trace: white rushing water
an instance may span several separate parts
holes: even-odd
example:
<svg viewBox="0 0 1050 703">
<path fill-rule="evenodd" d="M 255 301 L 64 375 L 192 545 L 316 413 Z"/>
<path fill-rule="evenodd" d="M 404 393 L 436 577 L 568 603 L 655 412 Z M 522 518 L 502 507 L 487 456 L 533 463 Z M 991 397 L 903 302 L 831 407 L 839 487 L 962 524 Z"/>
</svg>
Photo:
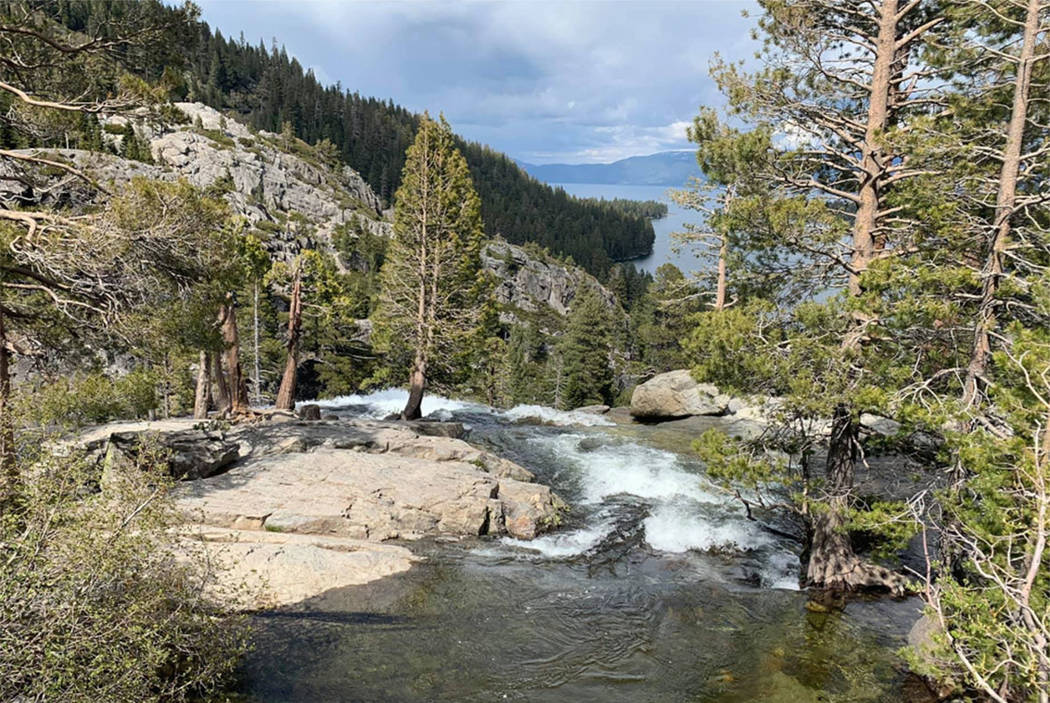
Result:
<svg viewBox="0 0 1050 703">
<path fill-rule="evenodd" d="M 700 474 L 686 466 L 676 454 L 631 442 L 605 444 L 592 435 L 562 434 L 531 439 L 555 457 L 578 484 L 579 502 L 596 510 L 585 526 L 573 531 L 551 534 L 529 541 L 506 539 L 506 544 L 535 551 L 547 557 L 557 559 L 582 555 L 598 545 L 617 527 L 610 513 L 610 500 L 621 496 L 648 505 L 649 515 L 643 521 L 646 543 L 655 550 L 668 553 L 719 551 L 753 554 L 761 563 L 760 581 L 767 587 L 797 589 L 798 557 L 749 519 L 736 501 Z"/>
<path fill-rule="evenodd" d="M 408 391 L 403 389 L 386 389 L 366 394 L 346 395 L 324 400 L 312 401 L 323 408 L 336 410 L 352 408 L 359 410 L 362 415 L 376 419 L 381 419 L 402 412 L 408 399 Z M 486 406 L 466 401 L 455 400 L 432 394 L 424 394 L 421 410 L 424 417 L 432 416 L 438 420 L 453 412 L 468 410 L 488 410 Z"/>
<path fill-rule="evenodd" d="M 546 424 L 561 426 L 613 426 L 614 423 L 598 414 L 575 411 L 562 411 L 540 405 L 518 405 L 509 410 L 497 413 L 501 417 L 513 421 L 535 421 Z"/>
<path fill-rule="evenodd" d="M 547 465 L 556 467 L 557 477 L 575 488 L 574 501 L 588 510 L 586 524 L 578 529 L 557 531 L 529 541 L 506 538 L 503 545 L 527 550 L 548 559 L 567 559 L 585 554 L 597 547 L 617 529 L 617 502 L 625 498 L 645 506 L 649 514 L 642 520 L 646 543 L 658 552 L 675 553 L 718 551 L 748 555 L 762 564 L 760 576 L 763 585 L 775 588 L 797 588 L 798 557 L 746 516 L 737 501 L 708 480 L 695 465 L 687 465 L 679 455 L 596 431 L 586 434 L 581 430 L 528 437 L 530 451 L 540 453 Z M 504 423 L 526 423 L 570 427 L 611 427 L 614 423 L 599 415 L 524 404 L 503 412 L 481 404 L 426 394 L 422 406 L 423 415 L 429 419 L 450 420 L 456 412 L 487 416 Z M 400 412 L 408 399 L 407 390 L 389 389 L 368 394 L 343 396 L 318 402 L 324 409 L 347 410 L 376 420 Z"/>
<path fill-rule="evenodd" d="M 612 422 L 597 414 L 574 411 L 563 411 L 539 405 L 519 405 L 504 412 L 479 403 L 451 399 L 430 393 L 424 395 L 421 410 L 425 418 L 437 420 L 449 420 L 454 412 L 470 412 L 487 414 L 513 422 L 529 421 L 556 426 L 613 426 Z M 408 399 L 408 391 L 403 389 L 387 389 L 366 394 L 345 395 L 313 402 L 323 408 L 333 410 L 354 409 L 366 417 L 381 419 L 402 411 Z"/>
</svg>

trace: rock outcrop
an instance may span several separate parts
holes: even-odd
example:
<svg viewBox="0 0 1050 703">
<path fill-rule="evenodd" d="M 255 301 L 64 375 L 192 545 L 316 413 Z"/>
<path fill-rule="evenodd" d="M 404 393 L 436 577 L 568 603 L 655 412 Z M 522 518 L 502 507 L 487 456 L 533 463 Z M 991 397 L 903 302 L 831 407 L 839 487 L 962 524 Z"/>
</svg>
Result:
<svg viewBox="0 0 1050 703">
<path fill-rule="evenodd" d="M 548 487 L 534 482 L 531 472 L 515 463 L 471 445 L 458 437 L 465 429 L 456 423 L 406 423 L 351 419 L 307 421 L 287 412 L 271 411 L 254 423 L 226 428 L 185 418 L 152 423 L 116 423 L 91 430 L 78 437 L 80 446 L 98 457 L 104 473 L 131 469 L 126 460 L 150 442 L 171 449 L 173 474 L 182 479 L 176 488 L 176 505 L 188 518 L 186 550 L 203 549 L 234 568 L 223 577 L 229 585 L 249 576 L 248 592 L 236 596 L 236 602 L 254 606 L 293 603 L 331 588 L 363 582 L 408 568 L 414 559 L 408 549 L 377 544 L 392 539 L 413 540 L 430 536 L 507 535 L 527 540 L 557 525 L 567 505 Z"/>
<path fill-rule="evenodd" d="M 332 589 L 365 584 L 407 570 L 420 559 L 404 546 L 327 536 L 227 529 L 193 524 L 181 531 L 183 549 L 186 553 L 204 551 L 207 559 L 216 566 L 220 592 L 215 594 L 234 607 L 252 610 L 294 605 Z"/>
<path fill-rule="evenodd" d="M 530 539 L 557 523 L 564 504 L 548 487 L 533 482 L 533 474 L 523 467 L 452 436 L 463 431 L 456 423 L 444 433 L 437 423 L 406 423 L 363 420 L 301 421 L 292 414 L 273 410 L 259 423 L 209 431 L 190 419 L 148 423 L 117 423 L 87 432 L 80 442 L 109 466 L 134 453 L 147 438 L 170 451 L 173 476 L 184 480 L 177 489 L 180 505 L 202 524 L 231 528 L 266 529 L 377 540 L 414 539 L 430 535 L 501 535 Z"/>
<path fill-rule="evenodd" d="M 633 417 L 643 420 L 661 420 L 703 415 L 721 415 L 726 413 L 731 399 L 719 392 L 718 388 L 710 384 L 701 384 L 694 380 L 688 370 L 676 370 L 658 375 L 635 388 L 631 399 L 630 412 Z"/>
<path fill-rule="evenodd" d="M 501 304 L 526 312 L 535 312 L 548 308 L 561 315 L 567 315 L 573 301 L 583 288 L 592 288 L 611 309 L 616 306 L 615 296 L 592 276 L 581 269 L 565 265 L 552 259 L 530 255 L 524 248 L 499 240 L 487 245 L 482 253 L 482 265 L 499 279 L 496 294 Z"/>
<path fill-rule="evenodd" d="M 113 192 L 136 177 L 164 180 L 185 179 L 202 189 L 227 181 L 225 197 L 233 211 L 267 232 L 267 245 L 274 258 L 288 260 L 304 248 L 334 251 L 333 235 L 340 227 L 386 237 L 392 234 L 391 213 L 356 171 L 337 163 L 327 162 L 310 147 L 294 139 L 290 144 L 279 134 L 253 130 L 201 103 L 175 103 L 187 120 L 180 124 L 159 124 L 139 115 L 106 117 L 106 124 L 122 128 L 130 119 L 140 137 L 148 142 L 155 164 L 148 164 L 105 153 L 68 149 L 46 150 L 52 157 L 76 166 Z M 501 241 L 490 242 L 482 256 L 484 266 L 499 278 L 497 295 L 503 304 L 528 312 L 550 310 L 564 316 L 582 287 L 593 288 L 612 307 L 617 306 L 614 295 L 583 270 Z M 80 181 L 56 178 L 52 186 L 39 194 L 44 204 L 78 207 L 96 207 L 101 193 Z M 0 194 L 25 195 L 18 181 L 2 179 L 4 166 L 0 163 Z M 358 325 L 360 340 L 367 343 L 372 329 L 366 319 Z M 121 136 L 106 132 L 105 137 L 117 148 Z M 347 269 L 365 265 L 354 259 L 341 262 Z"/>
</svg>

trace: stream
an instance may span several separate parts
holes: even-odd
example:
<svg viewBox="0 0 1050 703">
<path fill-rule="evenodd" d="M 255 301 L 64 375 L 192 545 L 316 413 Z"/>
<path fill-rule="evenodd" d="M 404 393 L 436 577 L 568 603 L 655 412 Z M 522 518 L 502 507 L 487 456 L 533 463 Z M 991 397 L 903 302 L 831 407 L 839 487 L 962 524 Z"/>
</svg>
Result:
<svg viewBox="0 0 1050 703">
<path fill-rule="evenodd" d="M 469 439 L 527 467 L 574 506 L 563 526 L 533 541 L 498 538 L 412 542 L 412 549 L 428 558 L 407 572 L 366 585 L 331 591 L 307 603 L 307 608 L 254 615 L 255 647 L 242 669 L 241 690 L 246 701 L 494 701 L 783 703 L 901 701 L 906 678 L 897 653 L 920 608 L 917 600 L 855 599 L 842 610 L 811 610 L 798 583 L 798 545 L 749 523 L 736 503 L 705 478 L 702 465 L 689 455 L 687 439 L 648 425 L 616 425 L 602 417 L 527 406 L 500 412 L 478 405 L 430 397 L 423 408 L 432 418 L 461 421 L 470 428 Z M 382 417 L 402 407 L 404 394 L 388 391 L 325 402 L 326 412 Z"/>
</svg>

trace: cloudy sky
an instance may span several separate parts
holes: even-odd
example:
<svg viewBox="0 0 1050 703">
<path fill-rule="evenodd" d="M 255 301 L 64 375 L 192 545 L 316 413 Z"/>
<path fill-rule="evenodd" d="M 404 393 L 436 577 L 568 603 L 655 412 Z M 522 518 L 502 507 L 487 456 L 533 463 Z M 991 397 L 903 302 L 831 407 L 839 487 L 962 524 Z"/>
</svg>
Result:
<svg viewBox="0 0 1050 703">
<path fill-rule="evenodd" d="M 740 15 L 754 3 L 743 0 L 693 0 L 670 2 L 655 0 L 452 2 L 309 0 L 198 0 L 205 20 L 228 36 L 243 33 L 250 43 L 275 38 L 324 82 L 337 82 L 366 96 L 388 98 L 415 111 L 443 112 L 458 133 L 531 163 L 611 161 L 628 156 L 689 147 L 683 131 L 700 105 L 718 105 L 723 101 L 708 74 L 709 60 L 716 51 L 731 59 L 748 59 L 756 48 L 748 33 L 754 21 Z"/>
</svg>

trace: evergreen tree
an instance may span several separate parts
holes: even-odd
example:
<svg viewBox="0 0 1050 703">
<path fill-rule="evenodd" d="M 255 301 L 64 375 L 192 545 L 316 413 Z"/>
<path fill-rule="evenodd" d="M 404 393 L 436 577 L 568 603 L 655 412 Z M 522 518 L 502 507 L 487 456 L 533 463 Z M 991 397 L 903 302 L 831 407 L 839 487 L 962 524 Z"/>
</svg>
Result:
<svg viewBox="0 0 1050 703">
<path fill-rule="evenodd" d="M 478 280 L 483 239 L 480 206 L 465 159 L 455 147 L 451 129 L 443 117 L 437 122 L 425 115 L 413 145 L 409 149 L 394 212 L 394 231 L 381 272 L 381 298 L 375 317 L 377 348 L 387 354 L 394 368 L 409 368 L 410 396 L 402 415 L 406 420 L 420 417 L 423 394 L 428 384 L 448 383 L 455 375 L 450 362 L 464 351 L 477 327 L 480 305 Z"/>
<path fill-rule="evenodd" d="M 559 343 L 559 351 L 562 362 L 563 388 L 560 394 L 560 407 L 568 409 L 594 404 L 609 404 L 613 395 L 614 374 L 610 364 L 611 344 L 612 335 L 609 311 L 604 300 L 592 288 L 584 288 L 579 297 L 572 306 L 563 339 Z"/>
<path fill-rule="evenodd" d="M 98 31 L 103 36 L 128 13 L 136 12 L 165 19 L 180 19 L 150 51 L 135 52 L 123 68 L 149 81 L 160 83 L 162 93 L 175 98 L 183 91 L 219 110 L 237 113 L 254 128 L 283 134 L 286 121 L 296 137 L 315 146 L 327 139 L 341 160 L 359 172 L 384 202 L 392 203 L 406 159 L 406 151 L 421 124 L 421 117 L 387 100 L 365 97 L 336 85 L 323 85 L 277 44 L 252 46 L 237 38 L 224 36 L 203 23 L 186 23 L 177 14 L 185 10 L 167 7 L 158 0 L 131 2 L 80 3 L 68 14 L 55 9 L 54 15 L 72 29 Z M 534 241 L 561 255 L 569 255 L 589 272 L 602 279 L 613 262 L 643 256 L 651 251 L 654 235 L 649 216 L 661 209 L 603 201 L 577 199 L 532 178 L 507 156 L 457 137 L 454 143 L 465 156 L 482 203 L 481 213 L 486 231 L 518 244 Z M 325 145 L 321 154 L 330 156 L 334 151 Z M 0 119 L 0 144 L 4 143 L 3 123 Z M 187 78 L 175 76 L 176 65 Z"/>
</svg>

